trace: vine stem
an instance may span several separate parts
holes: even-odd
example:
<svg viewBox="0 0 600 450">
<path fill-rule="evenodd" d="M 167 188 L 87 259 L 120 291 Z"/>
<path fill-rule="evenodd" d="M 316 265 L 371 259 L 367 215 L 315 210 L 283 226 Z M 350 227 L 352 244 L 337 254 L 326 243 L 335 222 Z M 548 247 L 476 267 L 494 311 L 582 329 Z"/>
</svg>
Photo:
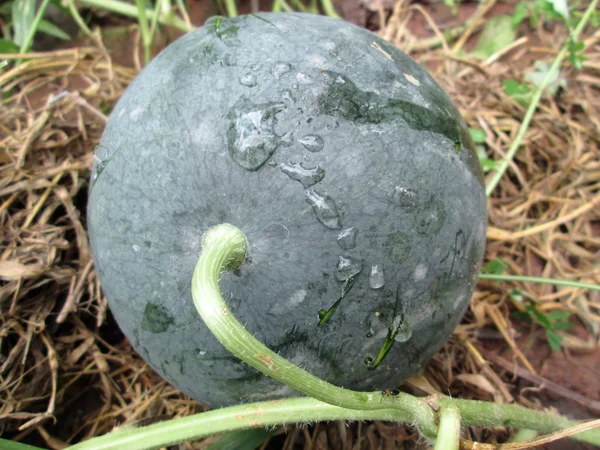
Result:
<svg viewBox="0 0 600 450">
<path fill-rule="evenodd" d="M 549 278 L 527 276 L 495 274 L 479 274 L 479 280 L 500 281 L 509 281 L 528 282 L 546 284 L 579 288 L 600 291 L 600 285 L 596 284 L 579 282 L 568 280 L 564 280 Z"/>
<path fill-rule="evenodd" d="M 237 7 L 235 1 L 236 0 L 225 0 L 225 2 L 227 13 L 230 18 L 233 17 L 237 17 L 238 15 Z"/>
<path fill-rule="evenodd" d="M 232 315 L 221 295 L 218 283 L 222 271 L 236 269 L 245 259 L 247 243 L 241 231 L 232 225 L 224 224 L 210 229 L 203 238 L 203 250 L 193 275 L 192 294 L 196 307 L 207 325 L 225 347 L 245 362 L 262 372 L 312 397 L 319 397 L 327 402 L 311 398 L 294 398 L 249 404 L 219 409 L 138 428 L 126 428 L 71 446 L 69 450 L 114 450 L 126 448 L 132 450 L 155 449 L 173 444 L 197 439 L 231 430 L 329 420 L 381 420 L 413 423 L 427 437 L 447 445 L 435 449 L 453 449 L 461 426 L 504 426 L 534 430 L 547 433 L 571 427 L 577 424 L 561 416 L 527 409 L 519 406 L 498 404 L 480 401 L 455 399 L 444 396 L 433 396 L 422 400 L 402 392 L 391 399 L 377 392 L 353 392 L 330 384 L 289 363 L 256 340 Z M 600 429 L 595 429 L 578 434 L 573 438 L 600 446 Z M 17 450 L 32 450 L 37 448 L 14 442 L 6 448 Z M 441 428 L 438 435 L 437 424 L 438 415 L 433 411 L 440 411 Z"/>
<path fill-rule="evenodd" d="M 505 158 L 500 162 L 498 166 L 486 188 L 486 193 L 489 197 L 504 175 L 509 165 L 509 163 L 514 157 L 520 146 L 544 91 L 549 83 L 555 75 L 559 68 L 568 51 L 568 41 L 562 47 L 543 80 L 534 92 L 531 101 L 515 138 L 506 154 Z M 593 0 L 588 7 L 579 22 L 570 39 L 576 40 L 592 15 L 596 10 L 598 4 L 598 0 Z"/>
<path fill-rule="evenodd" d="M 88 5 L 100 7 L 100 8 L 126 16 L 134 18 L 139 18 L 137 6 L 117 0 L 80 0 L 80 3 Z M 182 31 L 186 32 L 191 30 L 185 22 L 174 15 L 170 15 L 169 17 L 165 17 L 163 14 L 159 14 L 158 18 L 158 22 L 164 25 L 172 26 Z M 146 9 L 144 14 L 151 16 L 155 12 L 151 9 Z"/>
<path fill-rule="evenodd" d="M 460 432 L 461 423 L 460 416 L 460 412 L 457 406 L 452 403 L 444 401 L 441 405 L 440 412 L 440 422 L 438 435 L 434 450 L 459 450 Z"/>
<path fill-rule="evenodd" d="M 222 270 L 235 270 L 244 260 L 247 246 L 245 238 L 239 229 L 229 224 L 221 224 L 209 230 L 203 237 L 203 250 L 194 272 L 192 282 L 192 296 L 197 310 L 209 329 L 228 350 L 240 359 L 264 374 L 284 383 L 293 389 L 324 402 L 344 408 L 367 410 L 385 409 L 391 407 L 384 402 L 382 394 L 378 392 L 359 392 L 341 388 L 325 381 L 296 366 L 274 352 L 253 337 L 237 320 L 231 313 L 221 295 L 218 283 Z M 394 397 L 393 407 L 409 415 L 418 423 L 421 433 L 434 440 L 438 432 L 433 411 L 425 402 L 405 393 L 401 393 Z"/>
<path fill-rule="evenodd" d="M 72 446 L 67 450 L 138 450 L 155 449 L 228 431 L 258 427 L 269 427 L 283 424 L 335 420 L 363 420 L 410 421 L 410 416 L 402 411 L 390 409 L 368 410 L 352 410 L 338 407 L 310 398 L 293 398 L 289 399 L 248 404 L 214 410 L 154 424 L 144 427 L 119 430 Z M 24 446 L 23 450 L 33 450 Z M 12 450 L 21 450 L 18 446 Z"/>
<path fill-rule="evenodd" d="M 233 316 L 222 297 L 218 284 L 221 271 L 235 269 L 244 261 L 247 247 L 246 240 L 241 230 L 230 224 L 223 224 L 210 229 L 204 236 L 202 253 L 195 269 L 192 281 L 192 296 L 197 310 L 208 327 L 228 350 L 243 361 L 265 374 L 286 384 L 291 388 L 322 401 L 345 408 L 366 410 L 390 407 L 381 403 L 384 398 L 380 393 L 351 391 L 332 385 L 297 367 L 272 351 L 253 337 Z M 464 425 L 483 426 L 506 426 L 536 430 L 546 433 L 566 428 L 576 423 L 558 415 L 545 413 L 511 405 L 501 405 L 486 402 L 456 399 L 440 396 L 435 399 L 438 409 L 443 405 L 459 408 L 461 420 Z M 404 412 L 426 437 L 435 440 L 437 433 L 437 416 L 426 399 L 420 399 L 401 392 L 392 404 L 393 408 Z M 600 430 L 594 430 L 578 435 L 577 439 L 600 445 Z"/>
</svg>

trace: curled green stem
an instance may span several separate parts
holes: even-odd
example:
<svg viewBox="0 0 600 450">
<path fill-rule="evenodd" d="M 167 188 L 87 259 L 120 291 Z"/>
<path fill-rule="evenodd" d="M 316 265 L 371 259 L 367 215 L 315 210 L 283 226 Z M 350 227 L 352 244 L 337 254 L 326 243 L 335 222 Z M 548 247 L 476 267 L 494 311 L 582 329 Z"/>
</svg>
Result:
<svg viewBox="0 0 600 450">
<path fill-rule="evenodd" d="M 195 269 L 192 282 L 192 294 L 196 308 L 208 327 L 222 344 L 236 356 L 261 372 L 300 392 L 332 405 L 355 410 L 376 410 L 386 408 L 397 410 L 415 424 L 426 437 L 435 439 L 437 435 L 436 415 L 427 401 L 404 393 L 398 395 L 392 405 L 381 403 L 383 396 L 375 392 L 356 392 L 341 388 L 326 382 L 292 364 L 255 339 L 232 315 L 221 295 L 218 283 L 222 271 L 236 269 L 244 260 L 247 246 L 245 238 L 241 231 L 232 225 L 224 224 L 210 229 L 204 236 L 202 254 Z M 441 396 L 435 399 L 438 407 L 459 408 L 462 424 L 476 426 L 505 426 L 517 428 L 526 428 L 546 433 L 563 429 L 576 424 L 564 417 L 515 406 L 468 400 L 460 400 Z M 600 430 L 592 430 L 575 436 L 579 440 L 600 445 Z"/>
<path fill-rule="evenodd" d="M 221 295 L 218 283 L 222 271 L 235 269 L 243 260 L 246 250 L 246 239 L 239 229 L 229 224 L 222 224 L 213 228 L 206 233 L 203 240 L 203 250 L 194 272 L 192 283 L 192 295 L 196 308 L 209 329 L 228 350 L 240 359 L 266 375 L 284 383 L 293 389 L 324 402 L 337 406 L 350 409 L 371 410 L 383 409 L 392 407 L 411 417 L 411 421 L 419 424 L 420 431 L 426 436 L 433 439 L 437 434 L 435 415 L 429 406 L 423 401 L 410 395 L 401 392 L 391 406 L 381 402 L 382 396 L 380 392 L 359 392 L 341 388 L 326 382 L 289 362 L 255 339 L 233 316 Z"/>
</svg>

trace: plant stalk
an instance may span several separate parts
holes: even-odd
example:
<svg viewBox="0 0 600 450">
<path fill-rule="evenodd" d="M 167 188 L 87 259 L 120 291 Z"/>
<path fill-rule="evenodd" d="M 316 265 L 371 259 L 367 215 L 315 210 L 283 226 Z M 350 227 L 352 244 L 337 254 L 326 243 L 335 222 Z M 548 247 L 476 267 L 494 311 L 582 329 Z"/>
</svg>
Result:
<svg viewBox="0 0 600 450">
<path fill-rule="evenodd" d="M 382 403 L 383 395 L 378 392 L 359 392 L 341 388 L 326 382 L 291 363 L 255 339 L 235 318 L 222 298 L 218 283 L 222 270 L 233 270 L 240 265 L 245 257 L 246 247 L 245 237 L 239 229 L 229 224 L 223 224 L 210 229 L 203 238 L 203 250 L 194 272 L 192 282 L 192 296 L 197 310 L 209 329 L 228 350 L 240 359 L 264 374 L 284 383 L 293 389 L 324 402 L 343 408 L 369 410 L 391 408 L 386 402 Z M 437 431 L 434 413 L 425 402 L 405 393 L 400 393 L 391 406 L 414 418 L 423 434 L 430 438 L 435 438 Z"/>
<path fill-rule="evenodd" d="M 27 35 L 20 48 L 20 54 L 26 53 L 30 50 L 36 33 L 38 29 L 39 25 L 43 18 L 46 10 L 51 0 L 43 0 L 35 16 Z"/>
<path fill-rule="evenodd" d="M 337 13 L 331 2 L 331 0 L 321 0 L 321 4 L 326 15 L 333 18 L 339 19 L 340 17 Z"/>
<path fill-rule="evenodd" d="M 596 284 L 577 282 L 569 280 L 564 280 L 549 278 L 526 276 L 496 274 L 479 274 L 479 280 L 502 281 L 507 281 L 530 282 L 534 283 L 547 284 L 593 290 L 600 291 L 600 285 Z"/>
<path fill-rule="evenodd" d="M 209 411 L 182 418 L 174 419 L 139 428 L 126 428 L 68 447 L 68 450 L 137 450 L 156 449 L 228 431 L 260 427 L 268 427 L 293 423 L 336 420 L 364 420 L 409 421 L 411 416 L 401 411 L 391 409 L 369 410 L 353 410 L 341 408 L 310 398 L 293 398 L 289 399 L 247 404 Z M 22 450 L 16 446 L 13 450 Z"/>
<path fill-rule="evenodd" d="M 469 426 L 481 426 L 485 427 L 504 426 L 517 429 L 523 429 L 535 430 L 545 434 L 565 429 L 578 424 L 578 423 L 557 414 L 543 412 L 530 409 L 519 406 L 474 400 L 467 400 L 443 397 L 439 404 L 453 404 L 459 409 L 461 416 L 461 424 Z M 595 445 L 600 447 L 600 429 L 594 429 L 572 436 L 574 439 Z"/>
<path fill-rule="evenodd" d="M 238 15 L 237 7 L 235 1 L 236 0 L 225 0 L 225 4 L 227 12 L 227 13 L 230 18 L 239 16 Z"/>
<path fill-rule="evenodd" d="M 138 21 L 142 38 L 142 42 L 144 47 L 144 56 L 145 64 L 148 64 L 150 60 L 150 50 L 152 42 L 152 35 L 150 35 L 147 18 L 144 0 L 135 0 L 138 8 Z M 160 4 L 156 4 L 156 8 L 160 8 Z"/>
<path fill-rule="evenodd" d="M 115 13 L 134 18 L 138 18 L 138 10 L 137 6 L 117 0 L 80 0 L 81 3 L 84 4 L 98 7 Z M 174 15 L 166 17 L 161 13 L 157 21 L 163 25 L 168 25 L 185 32 L 190 31 L 188 27 L 184 21 Z M 144 13 L 148 16 L 152 15 L 155 12 L 151 9 L 146 9 Z"/>
<path fill-rule="evenodd" d="M 460 412 L 457 406 L 449 402 L 445 401 L 441 402 L 440 415 L 440 422 L 438 436 L 435 445 L 435 450 L 458 450 L 459 448 L 461 421 Z"/>
<path fill-rule="evenodd" d="M 244 261 L 247 243 L 241 231 L 232 225 L 224 224 L 213 228 L 206 233 L 203 240 L 203 250 L 192 278 L 192 295 L 196 308 L 208 327 L 228 350 L 243 361 L 265 374 L 286 384 L 294 389 L 319 400 L 338 406 L 351 409 L 376 409 L 389 406 L 380 404 L 383 397 L 380 393 L 350 391 L 330 384 L 299 368 L 278 355 L 256 340 L 232 315 L 221 295 L 218 283 L 221 271 L 236 269 Z M 458 407 L 463 425 L 484 426 L 505 426 L 530 429 L 548 433 L 574 425 L 572 421 L 557 415 L 544 413 L 516 406 L 439 397 L 439 406 Z M 435 439 L 437 432 L 434 413 L 427 402 L 401 392 L 391 406 L 412 417 L 412 421 L 427 438 Z M 576 439 L 600 445 L 600 430 L 594 430 L 577 435 Z"/>
</svg>

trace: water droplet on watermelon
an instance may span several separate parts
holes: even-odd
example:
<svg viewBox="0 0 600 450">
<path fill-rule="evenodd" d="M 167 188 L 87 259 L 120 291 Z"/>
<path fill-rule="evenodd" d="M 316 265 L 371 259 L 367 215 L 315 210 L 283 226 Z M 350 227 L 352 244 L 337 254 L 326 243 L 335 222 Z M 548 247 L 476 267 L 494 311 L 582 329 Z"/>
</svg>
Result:
<svg viewBox="0 0 600 450">
<path fill-rule="evenodd" d="M 435 199 L 422 206 L 424 207 L 422 209 L 417 216 L 417 223 L 416 230 L 421 235 L 428 236 L 436 234 L 440 231 L 445 221 L 445 209 L 443 204 L 439 199 Z"/>
<path fill-rule="evenodd" d="M 356 238 L 358 233 L 358 229 L 354 227 L 342 230 L 338 235 L 337 241 L 341 248 L 345 250 L 349 250 L 355 248 L 356 244 Z"/>
<path fill-rule="evenodd" d="M 253 104 L 244 99 L 229 111 L 228 117 L 231 121 L 227 134 L 227 138 L 230 155 L 237 164 L 246 169 L 253 171 L 259 169 L 271 156 L 280 145 L 290 146 L 291 142 L 286 135 L 282 137 L 275 133 L 275 127 L 277 123 L 277 114 L 285 109 L 285 104 L 279 102 L 263 104 Z"/>
<path fill-rule="evenodd" d="M 334 200 L 330 197 L 326 195 L 322 195 L 314 190 L 308 190 L 306 193 L 306 200 L 312 207 L 318 220 L 329 229 L 340 229 L 341 227 L 339 215 Z"/>
<path fill-rule="evenodd" d="M 319 166 L 309 168 L 304 166 L 303 163 L 290 163 L 289 165 L 285 164 L 280 165 L 281 170 L 291 179 L 299 182 L 306 188 L 307 188 L 321 181 L 325 175 L 325 170 Z"/>
<path fill-rule="evenodd" d="M 310 84 L 314 83 L 314 79 L 309 75 L 300 73 L 299 72 L 296 76 L 297 81 L 301 84 Z"/>
<path fill-rule="evenodd" d="M 410 211 L 417 207 L 422 202 L 425 200 L 428 193 L 424 192 L 420 192 L 414 189 L 401 186 L 396 186 L 391 196 L 390 202 L 408 211 Z"/>
<path fill-rule="evenodd" d="M 291 65 L 287 63 L 277 63 L 274 67 L 272 73 L 273 71 L 273 74 L 276 79 L 279 79 L 285 74 L 291 71 Z"/>
<path fill-rule="evenodd" d="M 307 150 L 311 152 L 320 152 L 324 147 L 324 140 L 320 135 L 310 134 L 303 137 L 298 140 L 304 147 Z"/>
<path fill-rule="evenodd" d="M 287 102 L 291 103 L 295 102 L 295 99 L 293 93 L 290 89 L 283 89 L 280 94 L 283 100 Z"/>
<path fill-rule="evenodd" d="M 239 81 L 241 85 L 249 87 L 254 87 L 258 84 L 256 76 L 252 74 L 246 74 L 241 77 Z"/>
<path fill-rule="evenodd" d="M 384 286 L 385 282 L 384 271 L 382 264 L 372 265 L 369 276 L 369 286 L 373 289 L 380 289 Z"/>
<path fill-rule="evenodd" d="M 346 281 L 358 275 L 362 271 L 363 265 L 362 260 L 350 256 L 346 256 L 338 255 L 338 263 L 336 269 L 336 279 L 339 281 Z"/>
</svg>

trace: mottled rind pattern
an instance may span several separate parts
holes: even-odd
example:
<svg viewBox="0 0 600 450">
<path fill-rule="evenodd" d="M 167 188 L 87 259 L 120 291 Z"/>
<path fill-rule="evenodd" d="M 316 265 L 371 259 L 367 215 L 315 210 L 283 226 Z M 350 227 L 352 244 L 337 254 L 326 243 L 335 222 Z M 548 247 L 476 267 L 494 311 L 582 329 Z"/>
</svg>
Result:
<svg viewBox="0 0 600 450">
<path fill-rule="evenodd" d="M 254 336 L 283 356 L 328 381 L 347 388 L 380 390 L 397 384 L 440 348 L 465 312 L 474 287 L 485 244 L 487 210 L 481 171 L 464 122 L 450 99 L 422 67 L 376 35 L 342 21 L 305 14 L 263 14 L 216 20 L 178 40 L 161 53 L 133 82 L 112 113 L 99 148 L 92 177 L 88 209 L 90 238 L 98 274 L 115 318 L 138 352 L 166 379 L 201 402 L 214 407 L 295 394 L 279 383 L 264 377 L 229 354 L 208 331 L 195 311 L 190 291 L 192 273 L 201 249 L 201 236 L 212 226 L 228 221 L 242 229 L 249 243 L 248 257 L 238 270 L 221 276 L 222 292 L 232 311 Z M 364 358 L 376 356 L 392 326 L 402 331 L 379 367 L 368 371 Z M 372 289 L 369 278 L 373 266 L 385 276 Z M 335 311 L 320 325 L 319 311 L 330 311 L 335 303 Z M 351 229 L 352 240 L 339 235 Z"/>
</svg>

